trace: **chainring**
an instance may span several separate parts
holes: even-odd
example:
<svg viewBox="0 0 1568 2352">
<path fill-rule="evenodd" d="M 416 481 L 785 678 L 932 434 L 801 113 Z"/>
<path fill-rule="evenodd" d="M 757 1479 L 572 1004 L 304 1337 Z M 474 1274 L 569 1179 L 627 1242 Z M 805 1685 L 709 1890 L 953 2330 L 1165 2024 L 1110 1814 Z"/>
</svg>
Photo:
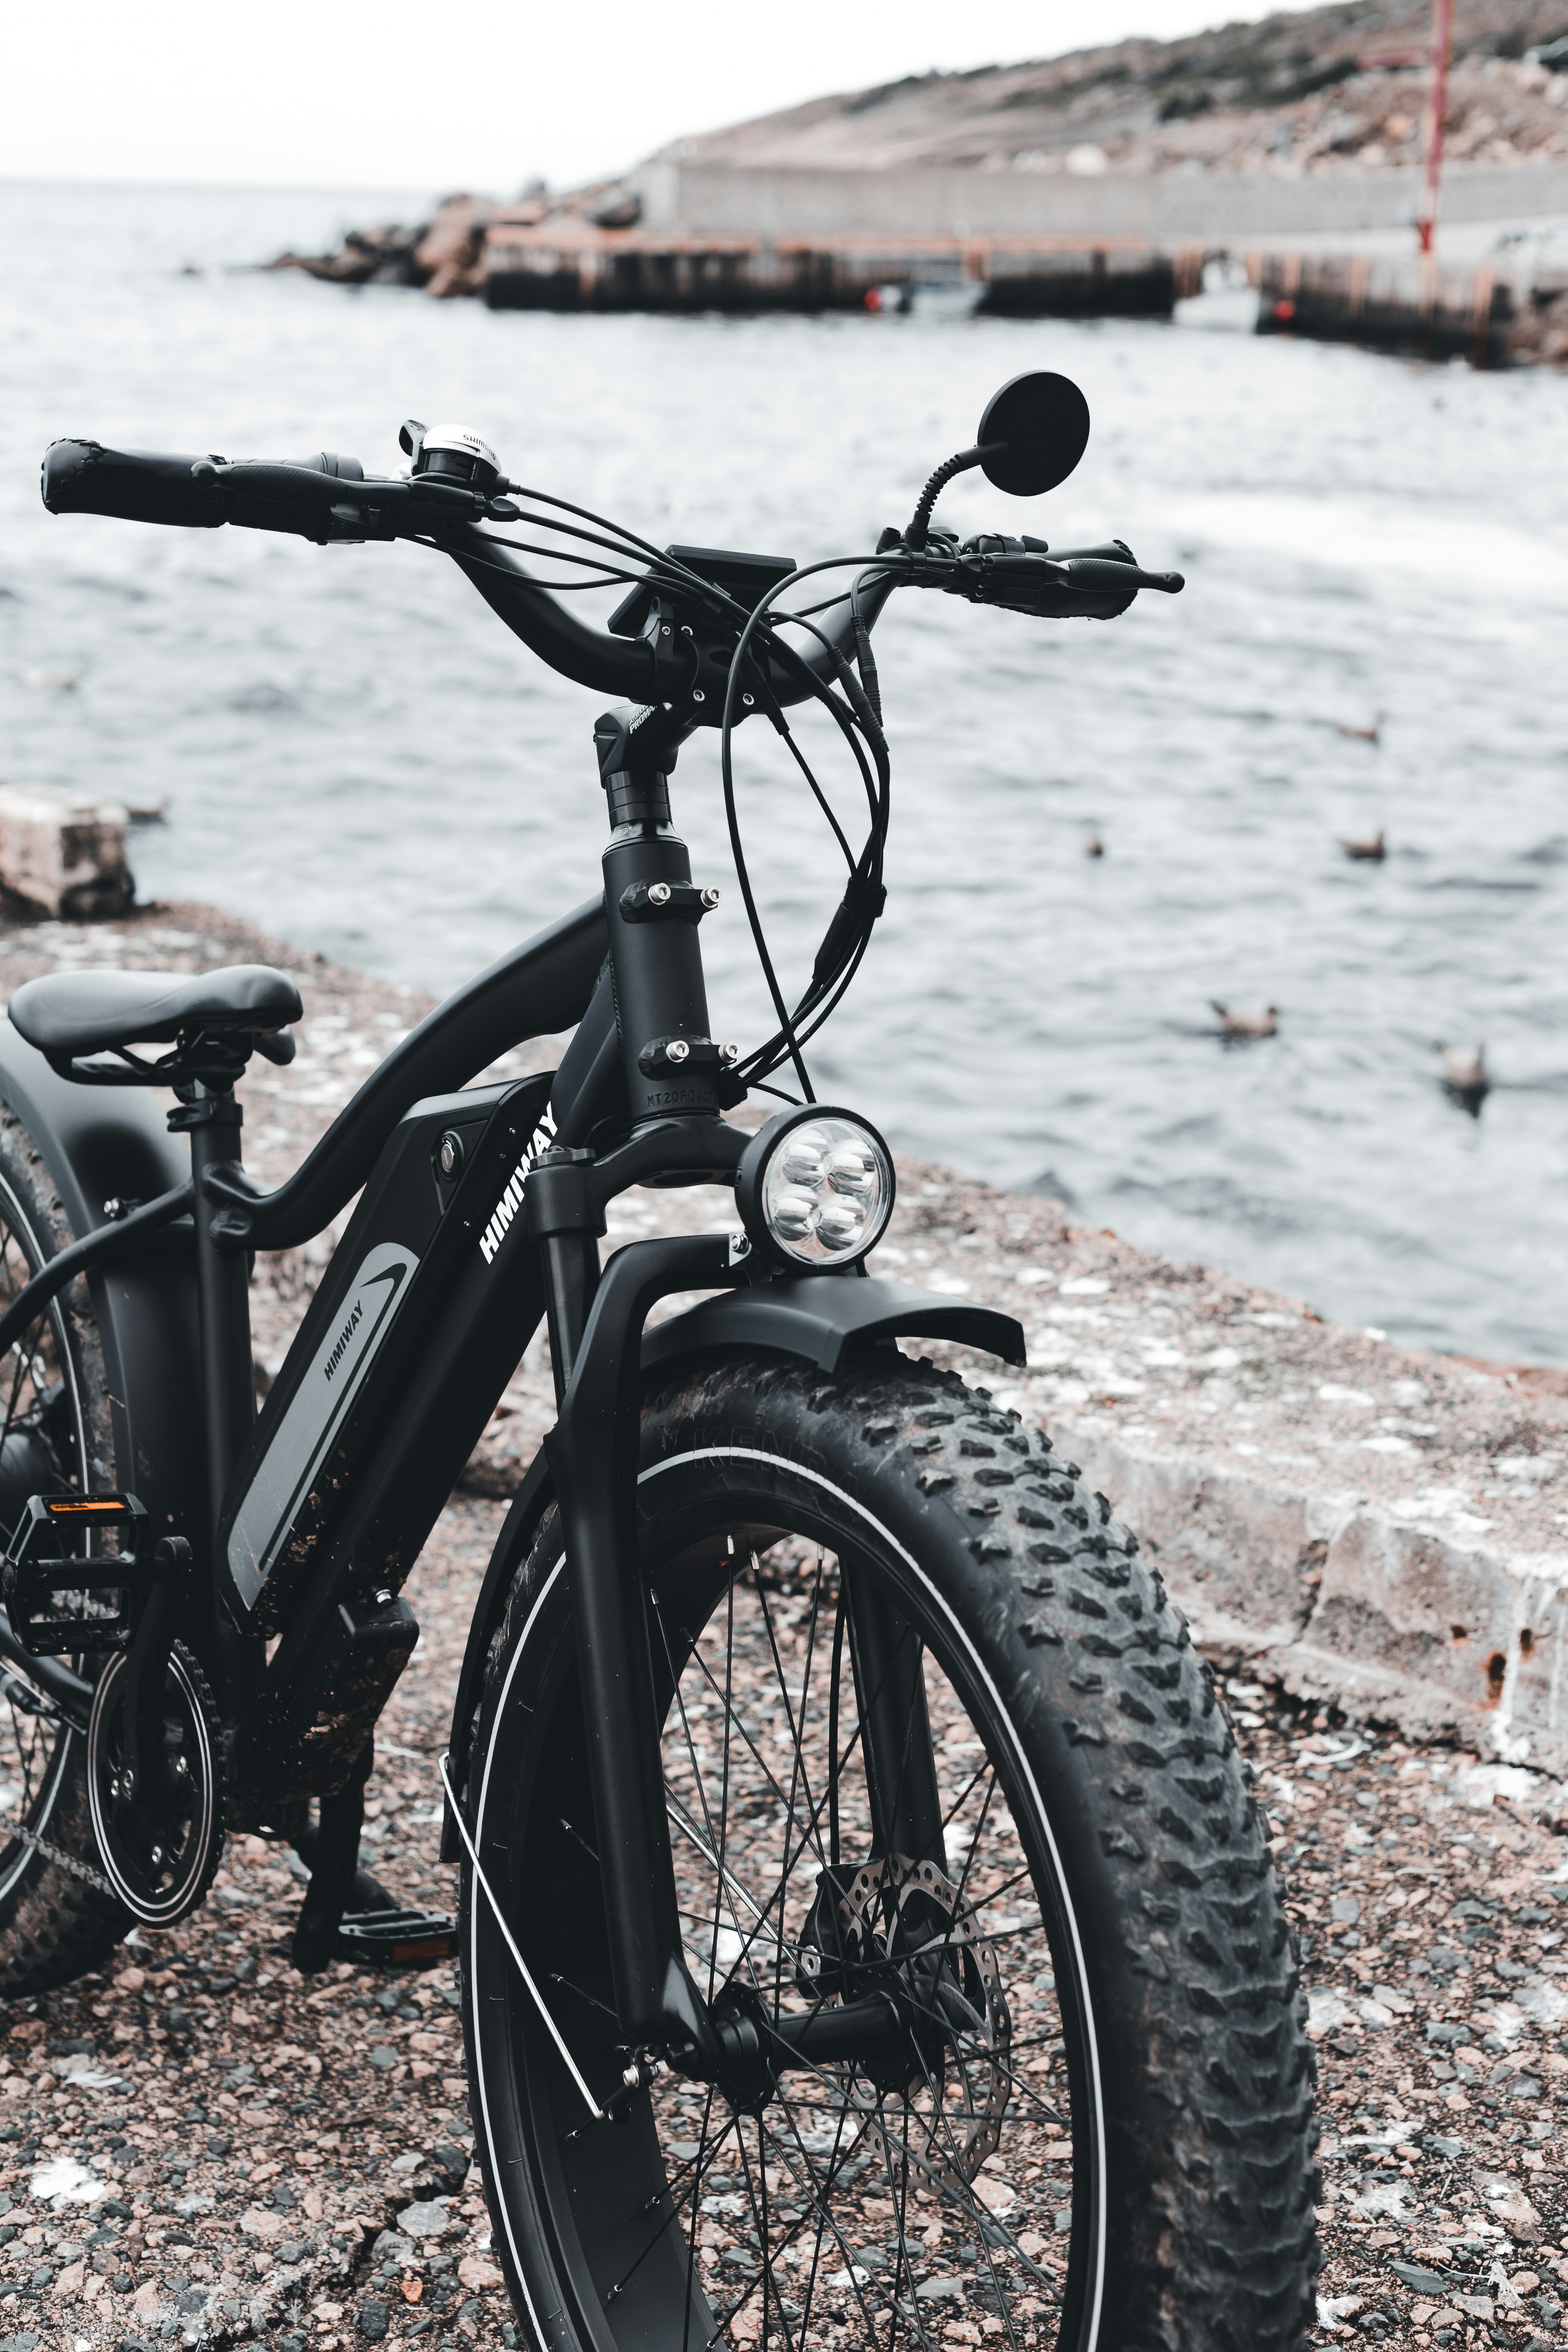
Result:
<svg viewBox="0 0 1568 2352">
<path fill-rule="evenodd" d="M 90 1816 L 100 1863 L 115 1895 L 140 1924 L 166 1928 L 195 1910 L 208 1890 L 222 1854 L 226 1818 L 226 1756 L 213 1695 L 198 1661 L 177 1639 L 171 1647 L 163 1685 L 163 1741 L 151 1787 L 132 1788 L 123 1738 L 122 1705 L 127 1662 L 123 1654 L 112 1658 L 97 1682 L 88 1731 L 87 1777 Z"/>
</svg>

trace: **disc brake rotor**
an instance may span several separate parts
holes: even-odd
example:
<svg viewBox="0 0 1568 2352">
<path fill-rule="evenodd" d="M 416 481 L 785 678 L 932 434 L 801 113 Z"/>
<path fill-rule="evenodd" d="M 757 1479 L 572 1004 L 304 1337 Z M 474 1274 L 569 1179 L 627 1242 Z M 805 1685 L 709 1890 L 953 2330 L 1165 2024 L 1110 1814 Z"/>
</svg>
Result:
<svg viewBox="0 0 1568 2352">
<path fill-rule="evenodd" d="M 162 1749 L 136 1784 L 125 1747 L 122 1707 L 127 1661 L 122 1654 L 110 1659 L 96 1686 L 88 1733 L 88 1786 L 90 1814 L 100 1863 L 115 1894 L 140 1923 L 164 1927 L 185 1916 L 201 1901 L 217 1868 L 225 1831 L 225 1751 L 213 1697 L 198 1662 L 177 1640 L 172 1646 L 164 1677 Z"/>
<path fill-rule="evenodd" d="M 858 2084 L 850 2090 L 850 2101 L 890 2166 L 906 2160 L 929 2187 L 962 2190 L 997 2147 L 1009 2095 L 1012 2026 L 995 1948 L 976 1933 L 973 1906 L 956 1885 L 932 1864 L 895 1855 L 877 1858 L 858 1868 L 837 1899 L 839 1931 L 851 1980 L 864 1987 L 898 1980 L 916 2024 L 911 2037 L 920 2051 L 915 2081 L 903 2086 L 900 2104 L 871 2099 Z"/>
</svg>

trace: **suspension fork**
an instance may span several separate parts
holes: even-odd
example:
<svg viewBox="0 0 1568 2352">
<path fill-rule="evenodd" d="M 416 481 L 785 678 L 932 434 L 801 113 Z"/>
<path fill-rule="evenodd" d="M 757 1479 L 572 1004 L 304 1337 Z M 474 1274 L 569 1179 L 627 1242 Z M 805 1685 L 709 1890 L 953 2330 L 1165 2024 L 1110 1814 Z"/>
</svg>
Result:
<svg viewBox="0 0 1568 2352">
<path fill-rule="evenodd" d="M 858 1573 L 844 1577 L 843 1593 L 871 1809 L 873 1853 L 928 1861 L 945 1873 L 947 1866 L 942 1818 L 922 1666 L 923 1646 L 917 1633 L 866 1576 Z"/>
<path fill-rule="evenodd" d="M 638 1553 L 637 1502 L 642 1400 L 639 1338 L 649 1308 L 660 1296 L 732 1285 L 728 1235 L 708 1234 L 635 1242 L 613 1255 L 597 1285 L 561 1400 L 558 1424 L 543 1440 L 563 1525 L 611 1970 L 622 2042 L 668 2053 L 688 2071 L 711 2079 L 734 2060 L 731 2033 L 710 2017 L 684 1961 L 668 1814 L 647 1597 Z M 875 1850 L 947 1865 L 919 1636 L 868 1580 L 856 1579 L 847 1599 L 850 1645 L 873 1801 Z M 527 1186 L 542 1199 L 570 1197 L 573 1168 L 536 1169 Z M 873 2030 L 857 2011 L 855 2032 Z"/>
<path fill-rule="evenodd" d="M 731 1284 L 727 1235 L 676 1236 L 629 1244 L 612 1257 L 596 1288 L 562 1399 L 558 1424 L 544 1439 L 563 1525 L 612 1974 L 622 2040 L 630 2047 L 650 2046 L 710 2077 L 723 2061 L 719 2041 L 682 1953 L 646 1592 L 637 1551 L 637 1494 L 641 1412 L 640 1333 L 651 1304 L 672 1292 Z"/>
</svg>

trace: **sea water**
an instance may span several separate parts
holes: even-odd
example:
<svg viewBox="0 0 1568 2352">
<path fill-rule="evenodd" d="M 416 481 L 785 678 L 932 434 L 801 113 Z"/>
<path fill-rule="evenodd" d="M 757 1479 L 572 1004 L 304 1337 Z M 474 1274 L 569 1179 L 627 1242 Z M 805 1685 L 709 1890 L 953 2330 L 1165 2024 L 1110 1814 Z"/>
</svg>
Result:
<svg viewBox="0 0 1568 2352">
<path fill-rule="evenodd" d="M 817 1093 L 859 1106 L 901 1147 L 1008 1186 L 1058 1192 L 1079 1218 L 1183 1259 L 1200 1257 L 1398 1337 L 1498 1359 L 1568 1361 L 1567 716 L 1568 383 L 1549 372 L 1494 374 L 1164 325 L 852 316 L 742 320 L 498 314 L 397 289 L 347 290 L 247 267 L 287 245 L 319 247 L 348 221 L 418 215 L 418 195 L 8 187 L 0 193 L 0 776 L 83 789 L 167 812 L 132 839 L 142 892 L 218 901 L 296 943 L 439 992 L 595 888 L 605 820 L 589 738 L 601 700 L 545 671 L 441 557 L 415 546 L 331 548 L 237 530 L 180 532 L 43 512 L 36 468 L 51 437 L 270 458 L 338 449 L 391 471 L 404 416 L 476 426 L 512 476 L 609 514 L 644 537 L 815 559 L 870 550 L 940 458 L 972 440 L 986 395 L 1024 368 L 1059 368 L 1084 385 L 1095 428 L 1079 473 L 1047 499 L 1019 505 L 970 475 L 944 492 L 940 516 L 960 528 L 1027 529 L 1063 547 L 1120 534 L 1148 566 L 1185 572 L 1184 595 L 1143 597 L 1117 623 L 1043 624 L 914 593 L 895 598 L 876 639 L 894 770 L 889 905 L 853 992 L 812 1056 Z M 743 834 L 771 945 L 797 984 L 843 885 L 839 854 L 782 745 L 754 724 L 735 740 Z M 725 888 L 703 931 L 716 1034 L 752 1042 L 769 1020 L 725 840 L 713 735 L 681 751 L 673 793 L 699 877 Z M 1498 1083 L 1477 1119 L 1444 1095 L 1435 1045 L 1484 1045 Z M 800 737 L 847 824 L 857 794 L 830 723 L 804 717 Z M 1221 1044 L 1210 1001 L 1279 1012 L 1279 1035 L 1241 1048 Z M 1384 830 L 1387 860 L 1352 865 L 1340 842 Z M 599 619 L 620 590 L 574 599 Z"/>
</svg>

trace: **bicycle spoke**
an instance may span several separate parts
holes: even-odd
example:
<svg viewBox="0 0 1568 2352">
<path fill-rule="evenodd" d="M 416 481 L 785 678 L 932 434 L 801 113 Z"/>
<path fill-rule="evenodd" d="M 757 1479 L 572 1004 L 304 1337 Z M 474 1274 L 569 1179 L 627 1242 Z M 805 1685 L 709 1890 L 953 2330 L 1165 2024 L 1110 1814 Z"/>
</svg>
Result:
<svg viewBox="0 0 1568 2352">
<path fill-rule="evenodd" d="M 689 2311 L 684 2352 L 938 2352 L 952 2316 L 985 2317 L 1002 2352 L 1026 2352 L 1051 2336 L 1062 2284 L 1019 2240 L 1044 2253 L 1073 2153 L 1055 2056 L 1032 2078 L 1023 2064 L 1060 2040 L 1050 1977 L 1028 1983 L 1044 1925 L 995 1763 L 928 1649 L 919 1650 L 947 1855 L 924 1860 L 884 1851 L 874 1832 L 864 1712 L 877 1696 L 856 1691 L 846 1637 L 847 1567 L 826 1551 L 790 1554 L 753 1552 L 733 1538 L 733 1568 L 706 1626 L 663 1625 L 671 1695 L 665 1731 L 667 1790 L 682 1932 L 701 1946 L 708 1992 L 764 2027 L 894 1988 L 912 2038 L 909 2061 L 816 2063 L 792 2035 L 763 2036 L 762 2087 L 731 2114 L 711 2086 L 654 2089 L 655 2122 L 676 2141 L 696 2130 L 697 2158 L 666 2162 L 669 2194 L 638 2263 L 675 2222 Z M 889 1761 L 891 1818 L 897 1820 L 919 1755 L 911 1738 Z M 957 2305 L 929 2300 L 925 2283 L 947 2276 Z M 981 2168 L 1003 2139 L 1008 2181 Z M 695 2323 L 701 2291 L 710 2296 L 715 2336 Z M 1002 1994 L 1017 1963 L 1025 1980 Z"/>
</svg>

